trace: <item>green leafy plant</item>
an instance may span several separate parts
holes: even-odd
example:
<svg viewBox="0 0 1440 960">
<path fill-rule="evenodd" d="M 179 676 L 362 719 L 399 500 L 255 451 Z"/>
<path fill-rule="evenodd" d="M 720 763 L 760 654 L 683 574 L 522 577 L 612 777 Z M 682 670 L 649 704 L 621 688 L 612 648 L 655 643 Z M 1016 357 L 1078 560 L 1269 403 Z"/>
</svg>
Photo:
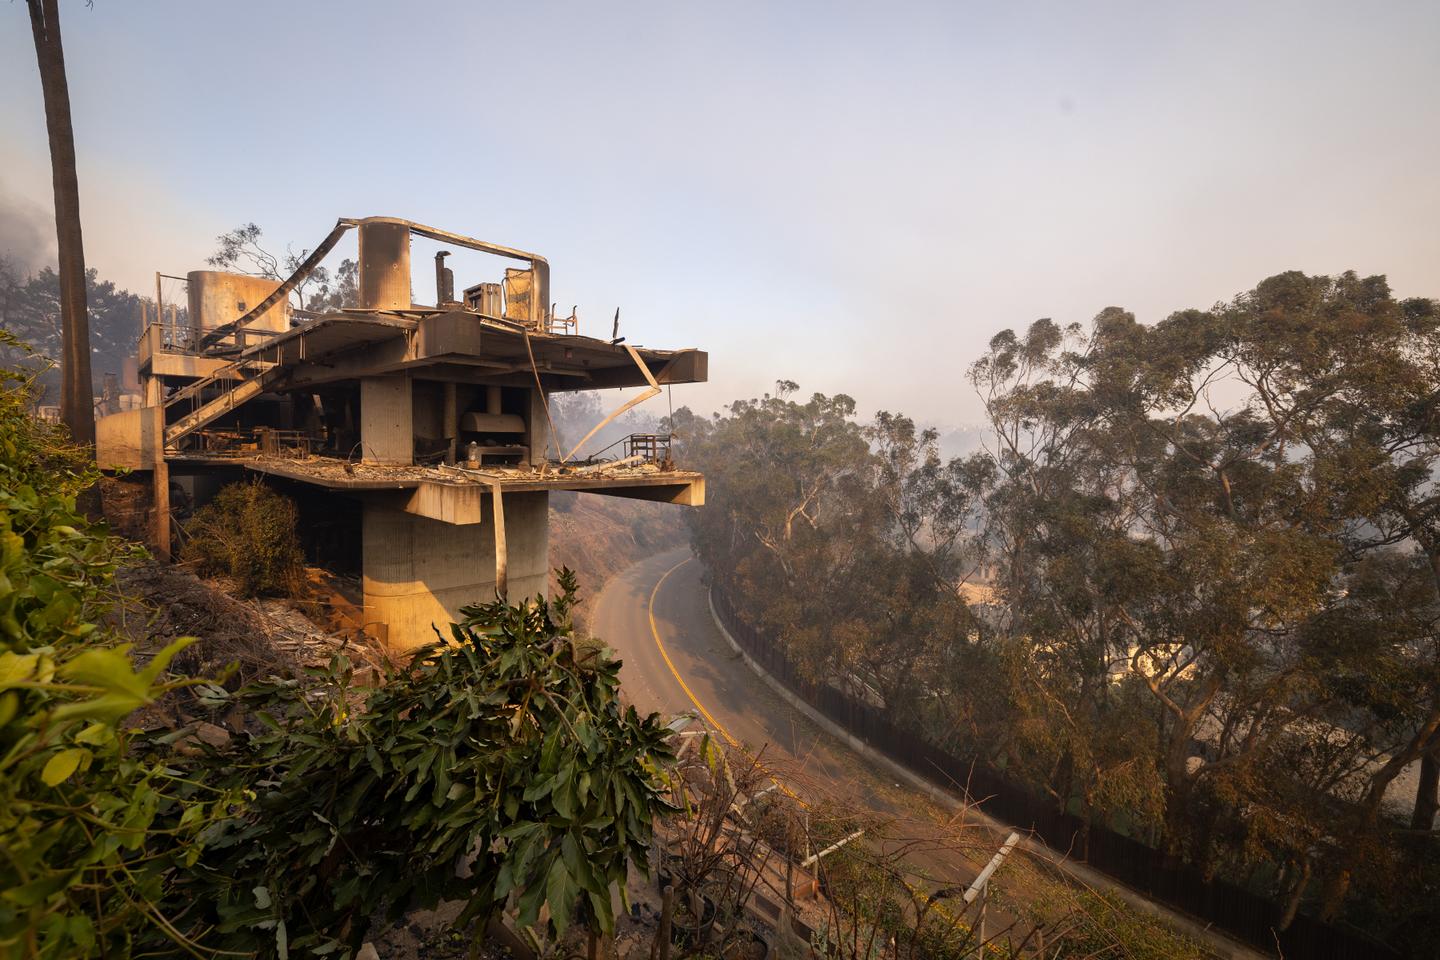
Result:
<svg viewBox="0 0 1440 960">
<path fill-rule="evenodd" d="M 163 762 L 133 757 L 123 718 L 177 684 L 164 676 L 168 662 L 189 640 L 176 641 L 140 667 L 105 624 L 117 564 L 139 553 L 75 511 L 75 494 L 93 485 L 97 475 L 61 430 L 31 418 L 32 379 L 0 371 L 0 957 L 81 957 L 123 954 L 134 940 L 153 930 L 158 941 L 174 940 L 157 905 L 166 872 L 194 855 L 199 830 L 232 798 L 178 783 Z M 18 348 L 15 340 L 0 330 L 0 343 Z"/>
<path fill-rule="evenodd" d="M 283 957 L 296 952 L 343 957 L 360 946 L 374 916 L 454 900 L 465 901 L 457 929 L 512 903 L 518 924 L 562 934 L 574 914 L 601 933 L 612 931 L 611 889 L 623 888 L 628 864 L 644 869 L 655 816 L 666 808 L 667 731 L 655 715 L 643 718 L 618 702 L 618 662 L 575 642 L 568 623 L 576 582 L 568 570 L 561 573 L 562 596 L 513 605 L 497 602 L 465 608 L 449 643 L 428 648 L 361 697 L 351 685 L 351 666 L 343 657 L 299 680 L 256 686 L 240 694 L 264 723 L 263 731 L 189 761 L 198 780 L 255 791 L 255 801 L 209 833 L 204 855 L 173 893 L 178 902 L 203 904 L 216 928 L 215 947 Z"/>
</svg>

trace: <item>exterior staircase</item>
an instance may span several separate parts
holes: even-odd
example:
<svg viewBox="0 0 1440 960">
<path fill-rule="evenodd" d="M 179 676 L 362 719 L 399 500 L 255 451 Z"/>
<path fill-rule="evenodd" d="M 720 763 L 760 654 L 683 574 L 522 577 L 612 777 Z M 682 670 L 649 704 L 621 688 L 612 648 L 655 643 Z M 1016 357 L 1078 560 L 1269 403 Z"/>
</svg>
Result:
<svg viewBox="0 0 1440 960">
<path fill-rule="evenodd" d="M 280 366 L 247 359 L 240 359 L 217 369 L 213 373 L 186 386 L 166 400 L 166 409 L 186 401 L 196 401 L 206 388 L 222 382 L 238 382 L 235 386 L 193 410 L 165 429 L 165 445 L 169 447 L 188 435 L 230 412 L 262 393 L 282 376 L 283 370 Z"/>
</svg>

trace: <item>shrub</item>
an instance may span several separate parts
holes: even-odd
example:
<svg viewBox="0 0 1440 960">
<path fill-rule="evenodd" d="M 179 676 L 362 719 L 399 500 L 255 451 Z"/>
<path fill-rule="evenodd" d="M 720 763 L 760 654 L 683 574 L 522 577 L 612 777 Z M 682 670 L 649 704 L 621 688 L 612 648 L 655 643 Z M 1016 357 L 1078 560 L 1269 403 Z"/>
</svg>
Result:
<svg viewBox="0 0 1440 960">
<path fill-rule="evenodd" d="M 233 579 L 244 595 L 294 593 L 303 565 L 303 557 L 296 531 L 298 515 L 293 501 L 258 481 L 230 484 L 220 490 L 212 502 L 199 509 L 186 527 L 187 541 L 182 551 L 182 559 L 197 562 L 203 573 L 224 575 Z"/>
<path fill-rule="evenodd" d="M 134 759 L 122 718 L 169 688 L 162 675 L 169 660 L 187 641 L 176 642 L 137 670 L 129 652 L 103 624 L 117 564 L 138 552 L 87 521 L 75 508 L 76 494 L 95 485 L 97 473 L 60 429 L 35 421 L 28 413 L 31 380 L 0 370 L 0 957 L 74 958 L 127 955 L 130 943 L 154 929 L 157 941 L 170 939 L 154 907 L 164 875 L 191 854 L 198 833 L 228 797 L 183 786 L 192 799 L 181 800 L 171 771 L 160 762 Z M 0 330 L 0 343 L 15 344 Z"/>
<path fill-rule="evenodd" d="M 452 643 L 430 647 L 358 701 L 344 657 L 298 681 L 251 687 L 239 695 L 264 720 L 265 731 L 240 738 L 226 751 L 172 760 L 200 781 L 257 792 L 256 800 L 212 832 L 202 858 L 172 893 L 176 907 L 194 903 L 193 923 L 216 928 L 210 946 L 264 957 L 306 952 L 338 959 L 358 948 L 376 914 L 433 906 L 441 899 L 465 901 L 456 929 L 499 910 L 513 894 L 519 925 L 535 926 L 541 906 L 549 904 L 549 926 L 558 936 L 576 911 L 595 930 L 612 931 L 611 888 L 623 888 L 629 865 L 645 870 L 655 816 L 663 810 L 668 731 L 654 714 L 644 718 L 618 702 L 619 663 L 591 645 L 574 643 L 567 624 L 575 593 L 573 574 L 561 573 L 562 596 L 510 606 L 499 602 L 465 608 Z M 468 878 L 457 877 L 456 862 L 471 857 Z"/>
</svg>

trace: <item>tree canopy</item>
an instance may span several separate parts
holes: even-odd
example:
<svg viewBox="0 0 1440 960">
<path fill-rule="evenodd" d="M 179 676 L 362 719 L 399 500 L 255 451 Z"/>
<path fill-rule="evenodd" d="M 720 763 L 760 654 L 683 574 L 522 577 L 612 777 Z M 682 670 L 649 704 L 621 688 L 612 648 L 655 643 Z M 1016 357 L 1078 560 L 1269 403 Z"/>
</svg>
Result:
<svg viewBox="0 0 1440 960">
<path fill-rule="evenodd" d="M 932 433 L 886 411 L 861 424 L 848 397 L 790 398 L 794 384 L 705 420 L 681 410 L 673 426 L 711 478 L 710 506 L 693 520 L 694 539 L 715 580 L 819 679 L 867 699 L 938 744 L 967 751 L 1047 792 L 1057 805 L 1127 831 L 1206 871 L 1274 893 L 1281 927 L 1300 909 L 1364 921 L 1379 933 L 1410 936 L 1399 919 L 1440 882 L 1440 855 L 1433 832 L 1440 711 L 1440 501 L 1435 478 L 1440 446 L 1440 312 L 1433 301 L 1395 299 L 1383 277 L 1309 276 L 1291 271 L 1208 310 L 1182 310 L 1150 326 L 1114 306 L 1083 326 L 1039 320 L 1024 331 L 1001 331 L 969 371 L 991 428 L 983 454 L 942 463 Z M 1401 771 L 1418 763 L 1421 784 L 1408 818 L 1385 801 Z M 1415 897 L 1392 892 L 1397 872 L 1408 877 Z"/>
</svg>

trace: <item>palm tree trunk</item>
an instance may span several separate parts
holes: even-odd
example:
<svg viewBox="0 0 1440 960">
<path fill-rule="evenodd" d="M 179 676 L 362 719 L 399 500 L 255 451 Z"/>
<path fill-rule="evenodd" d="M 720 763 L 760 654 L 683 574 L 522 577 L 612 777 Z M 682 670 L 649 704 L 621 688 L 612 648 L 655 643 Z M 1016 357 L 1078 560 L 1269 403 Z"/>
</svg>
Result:
<svg viewBox="0 0 1440 960">
<path fill-rule="evenodd" d="M 74 441 L 93 450 L 95 431 L 85 271 L 74 139 L 60 28 L 57 0 L 27 0 L 39 67 L 51 157 L 57 234 L 62 336 L 61 372 L 62 376 L 61 415 Z"/>
</svg>

